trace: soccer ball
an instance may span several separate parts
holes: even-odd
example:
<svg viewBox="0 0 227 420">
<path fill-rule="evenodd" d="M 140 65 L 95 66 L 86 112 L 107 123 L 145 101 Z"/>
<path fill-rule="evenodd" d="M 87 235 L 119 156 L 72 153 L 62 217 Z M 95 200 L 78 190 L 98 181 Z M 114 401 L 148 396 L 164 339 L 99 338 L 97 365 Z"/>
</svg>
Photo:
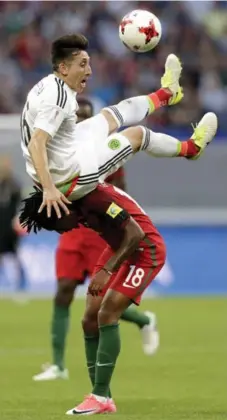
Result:
<svg viewBox="0 0 227 420">
<path fill-rule="evenodd" d="M 160 20 L 152 13 L 144 10 L 134 10 L 123 17 L 123 18 L 119 26 L 119 35 L 121 40 L 126 47 L 135 52 L 143 53 L 151 50 L 155 48 L 159 42 L 161 37 L 162 31 Z"/>
</svg>

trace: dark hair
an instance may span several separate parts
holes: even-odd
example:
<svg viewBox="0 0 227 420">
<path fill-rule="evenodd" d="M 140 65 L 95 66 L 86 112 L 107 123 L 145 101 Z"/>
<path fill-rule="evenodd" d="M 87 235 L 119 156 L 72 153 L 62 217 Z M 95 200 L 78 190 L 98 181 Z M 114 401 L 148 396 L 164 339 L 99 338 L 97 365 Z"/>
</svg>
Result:
<svg viewBox="0 0 227 420">
<path fill-rule="evenodd" d="M 28 233 L 32 231 L 32 230 L 36 233 L 43 228 L 47 230 L 55 230 L 56 224 L 58 219 L 55 211 L 51 212 L 51 217 L 48 219 L 45 208 L 41 213 L 38 213 L 39 208 L 41 205 L 43 198 L 42 192 L 38 188 L 34 186 L 33 188 L 34 190 L 29 196 L 22 201 L 24 205 L 20 212 L 19 219 L 20 223 L 22 227 L 26 228 Z"/>
<path fill-rule="evenodd" d="M 79 107 L 80 109 L 80 107 L 89 106 L 91 110 L 91 115 L 93 115 L 94 111 L 93 105 L 91 101 L 88 99 L 84 97 L 81 97 L 77 99 L 77 100 Z"/>
<path fill-rule="evenodd" d="M 80 34 L 69 34 L 71 35 L 66 35 L 61 37 L 57 39 L 52 43 L 51 54 L 51 58 L 53 71 L 57 71 L 58 69 L 58 65 L 64 60 L 71 57 L 72 53 L 78 53 L 82 50 L 86 51 L 88 47 L 88 41 L 86 37 L 84 35 Z"/>
</svg>

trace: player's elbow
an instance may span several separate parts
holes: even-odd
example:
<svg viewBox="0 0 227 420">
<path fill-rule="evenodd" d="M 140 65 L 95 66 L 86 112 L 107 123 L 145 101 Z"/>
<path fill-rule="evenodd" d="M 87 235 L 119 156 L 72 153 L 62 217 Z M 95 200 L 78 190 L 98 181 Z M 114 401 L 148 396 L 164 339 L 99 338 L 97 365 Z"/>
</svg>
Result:
<svg viewBox="0 0 227 420">
<path fill-rule="evenodd" d="M 48 141 L 49 141 L 50 137 L 48 133 L 40 129 L 35 129 L 34 133 L 32 134 L 31 139 L 28 145 L 28 149 L 30 153 L 31 152 L 34 150 L 40 149 L 41 148 L 45 148 Z"/>
</svg>

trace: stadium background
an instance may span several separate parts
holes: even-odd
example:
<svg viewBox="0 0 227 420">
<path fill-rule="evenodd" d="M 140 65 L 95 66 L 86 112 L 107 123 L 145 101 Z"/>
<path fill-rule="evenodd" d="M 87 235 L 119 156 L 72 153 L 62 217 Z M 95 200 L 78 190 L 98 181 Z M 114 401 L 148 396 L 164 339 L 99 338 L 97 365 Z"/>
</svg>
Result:
<svg viewBox="0 0 227 420">
<path fill-rule="evenodd" d="M 25 171 L 20 149 L 19 116 L 26 94 L 34 83 L 51 71 L 49 59 L 50 44 L 53 39 L 67 32 L 77 31 L 85 33 L 89 40 L 93 75 L 88 84 L 87 93 L 94 103 L 96 112 L 103 106 L 117 102 L 125 97 L 143 94 L 156 89 L 159 85 L 165 59 L 168 53 L 173 52 L 180 56 L 184 65 L 183 80 L 185 99 L 179 106 L 158 110 L 146 123 L 155 130 L 169 132 L 182 139 L 189 136 L 191 123 L 198 121 L 204 112 L 211 110 L 218 114 L 220 126 L 216 139 L 200 162 L 186 162 L 182 160 L 149 159 L 145 154 L 138 157 L 126 166 L 128 190 L 145 208 L 163 232 L 168 247 L 168 263 L 149 292 L 155 294 L 222 294 L 227 292 L 227 266 L 226 261 L 227 239 L 227 196 L 226 192 L 227 170 L 227 120 L 226 116 L 227 94 L 227 3 L 219 1 L 191 2 L 152 2 L 152 11 L 158 15 L 162 23 L 163 35 L 159 46 L 150 54 L 132 54 L 119 41 L 117 28 L 120 18 L 130 10 L 138 8 L 151 9 L 151 2 L 128 2 L 124 1 L 80 2 L 15 2 L 0 2 L 0 153 L 10 155 L 14 172 L 26 192 L 30 185 Z M 54 288 L 54 273 L 53 258 L 57 237 L 53 234 L 45 234 L 22 238 L 20 254 L 27 274 L 29 292 L 50 293 Z M 14 274 L 12 264 L 6 259 L 4 271 L 0 271 L 0 291 L 5 292 L 14 291 Z M 49 270 L 42 270 L 47 265 Z"/>
<path fill-rule="evenodd" d="M 127 96 L 146 93 L 158 87 L 167 53 L 178 53 L 184 64 L 183 82 L 186 99 L 177 107 L 159 110 L 147 122 L 152 129 L 174 133 L 182 139 L 189 136 L 191 122 L 196 122 L 205 111 L 212 110 L 218 113 L 220 127 L 216 139 L 199 162 L 188 162 L 184 160 L 150 159 L 144 154 L 139 156 L 127 165 L 127 180 L 129 192 L 144 206 L 163 233 L 168 248 L 168 262 L 149 291 L 149 299 L 144 299 L 140 309 L 156 312 L 161 336 L 161 347 L 154 357 L 146 357 L 142 352 L 140 334 L 133 325 L 121 322 L 122 349 L 111 387 L 118 409 L 117 420 L 226 420 L 226 405 L 227 339 L 226 329 L 227 309 L 226 295 L 227 291 L 227 120 L 226 116 L 227 96 L 227 2 L 214 1 L 166 2 L 123 2 L 113 1 L 51 2 L 35 0 L 27 2 L 0 1 L 0 155 L 8 154 L 12 161 L 13 171 L 26 193 L 30 186 L 20 149 L 19 115 L 26 93 L 33 84 L 50 71 L 49 50 L 52 39 L 69 31 L 85 32 L 90 41 L 93 75 L 88 85 L 88 94 L 94 101 L 96 112 L 104 105 L 116 102 Z M 52 308 L 51 296 L 55 287 L 54 270 L 54 252 L 58 235 L 44 233 L 22 238 L 20 254 L 27 276 L 27 297 L 13 294 L 17 280 L 12 261 L 5 261 L 5 271 L 0 272 L 0 311 L 0 420 L 13 420 L 16 416 L 23 420 L 62 420 L 65 411 L 80 401 L 89 390 L 80 321 L 84 310 L 84 300 L 76 300 L 71 309 L 71 325 L 66 354 L 66 365 L 70 373 L 70 380 L 38 384 L 30 380 L 45 361 L 51 360 L 50 338 L 50 323 Z M 163 28 L 163 36 L 158 48 L 149 54 L 136 55 L 127 51 L 119 42 L 117 28 L 120 19 L 127 11 L 143 7 L 159 15 Z M 45 296 L 42 300 L 30 300 L 29 293 Z M 158 299 L 150 299 L 154 294 L 160 295 Z"/>
</svg>

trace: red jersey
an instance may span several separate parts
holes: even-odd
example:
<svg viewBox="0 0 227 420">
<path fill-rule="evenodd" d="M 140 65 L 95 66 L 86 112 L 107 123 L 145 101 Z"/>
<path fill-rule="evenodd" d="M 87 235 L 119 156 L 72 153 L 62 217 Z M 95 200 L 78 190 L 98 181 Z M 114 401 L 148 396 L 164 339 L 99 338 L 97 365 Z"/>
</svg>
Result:
<svg viewBox="0 0 227 420">
<path fill-rule="evenodd" d="M 147 215 L 139 205 L 127 194 L 119 189 L 108 184 L 100 184 L 95 190 L 81 199 L 71 204 L 75 212 L 75 220 L 78 224 L 78 227 L 81 224 L 94 230 L 106 241 L 113 250 L 118 249 L 122 241 L 124 234 L 124 228 L 130 217 L 133 217 L 140 226 L 148 238 L 156 240 L 160 237 L 158 232 Z"/>
<path fill-rule="evenodd" d="M 83 226 L 79 226 L 81 227 L 72 230 L 61 235 L 59 240 L 58 247 L 65 250 L 72 251 L 81 247 L 82 247 L 84 242 L 86 243 L 88 242 L 92 244 L 96 245 L 100 247 L 104 245 L 100 237 L 95 231 L 90 229 Z M 125 173 L 124 168 L 120 167 L 116 172 L 109 176 L 105 181 L 109 183 L 114 183 L 120 180 L 124 183 Z"/>
</svg>

